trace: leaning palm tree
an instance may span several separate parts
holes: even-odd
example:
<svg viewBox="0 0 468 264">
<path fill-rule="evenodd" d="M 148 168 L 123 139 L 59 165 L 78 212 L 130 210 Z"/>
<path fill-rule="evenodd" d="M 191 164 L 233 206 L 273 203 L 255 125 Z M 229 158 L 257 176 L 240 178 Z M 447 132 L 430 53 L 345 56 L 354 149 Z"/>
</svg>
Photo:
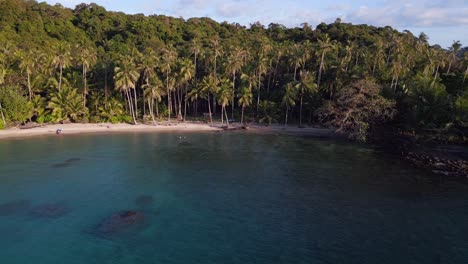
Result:
<svg viewBox="0 0 468 264">
<path fill-rule="evenodd" d="M 20 61 L 19 67 L 22 72 L 26 74 L 26 79 L 27 83 L 29 100 L 31 101 L 33 96 L 33 94 L 31 82 L 31 76 L 37 65 L 35 65 L 35 59 L 37 55 L 33 52 L 31 51 L 27 51 L 29 52 L 18 52 L 17 55 L 21 62 Z"/>
<path fill-rule="evenodd" d="M 218 93 L 218 102 L 221 106 L 222 107 L 221 118 L 221 122 L 223 125 L 223 118 L 224 118 L 223 114 L 225 115 L 226 119 L 227 127 L 229 127 L 229 122 L 226 110 L 226 108 L 232 100 L 232 98 L 234 95 L 232 91 L 231 86 L 230 80 L 225 78 L 226 79 L 221 80 L 221 81 Z"/>
<path fill-rule="evenodd" d="M 318 74 L 317 87 L 320 87 L 320 83 L 321 81 L 322 75 L 325 65 L 325 57 L 327 53 L 328 52 L 334 49 L 335 47 L 334 41 L 331 41 L 328 35 L 329 34 L 325 34 L 323 38 L 318 40 L 319 44 L 319 52 L 321 57 L 320 61 L 319 70 Z"/>
<path fill-rule="evenodd" d="M 119 62 L 119 67 L 115 67 L 115 74 L 114 78 L 115 82 L 115 89 L 123 93 L 125 97 L 128 104 L 129 110 L 135 124 L 137 124 L 136 115 L 133 103 L 132 102 L 132 98 L 130 94 L 130 89 L 134 89 L 137 81 L 139 77 L 139 74 L 134 64 L 127 60 L 123 60 Z"/>
<path fill-rule="evenodd" d="M 301 70 L 300 75 L 301 79 L 300 81 L 296 86 L 297 92 L 299 96 L 300 100 L 300 106 L 299 125 L 302 126 L 302 119 L 303 99 L 304 95 L 317 91 L 317 84 L 315 83 L 315 79 L 313 74 L 308 71 Z"/>
<path fill-rule="evenodd" d="M 79 45 L 78 47 L 80 50 L 80 58 L 79 58 L 82 65 L 83 90 L 83 105 L 86 106 L 86 101 L 88 93 L 87 72 L 90 67 L 97 61 L 97 53 L 96 51 L 89 48 L 85 45 Z"/>
<path fill-rule="evenodd" d="M 245 51 L 240 48 L 235 48 L 230 54 L 228 58 L 226 69 L 226 73 L 229 73 L 228 72 L 232 74 L 232 88 L 234 94 L 236 90 L 235 88 L 236 78 L 236 77 L 239 70 L 241 69 L 245 62 L 246 51 Z M 230 102 L 232 103 L 232 109 L 231 116 L 232 114 L 232 119 L 234 119 L 234 102 Z"/>
<path fill-rule="evenodd" d="M 145 96 L 146 99 L 148 104 L 148 108 L 154 125 L 156 125 L 155 117 L 154 112 L 155 101 L 157 102 L 156 105 L 156 111 L 158 116 L 159 116 L 158 107 L 158 103 L 162 101 L 162 98 L 165 94 L 164 86 L 162 82 L 157 76 L 158 75 L 152 75 L 150 79 L 147 80 L 146 84 L 143 85 Z"/>
<path fill-rule="evenodd" d="M 194 77 L 195 71 L 195 67 L 191 60 L 185 59 L 180 62 L 180 67 L 179 74 L 181 85 L 183 85 L 185 89 L 184 90 L 185 95 L 184 106 L 184 112 L 183 121 L 185 122 L 186 118 L 187 108 L 188 90 L 188 86 L 190 82 Z M 182 114 L 181 111 L 180 101 L 182 100 L 179 100 L 179 114 L 178 112 L 179 118 Z"/>
<path fill-rule="evenodd" d="M 453 41 L 453 43 L 449 49 L 450 52 L 449 57 L 449 65 L 447 70 L 447 74 L 449 74 L 451 69 L 452 64 L 457 60 L 457 55 L 460 50 L 460 49 L 462 46 L 463 45 L 459 42 L 461 41 Z"/>
<path fill-rule="evenodd" d="M 138 70 L 142 73 L 141 74 L 144 84 L 142 85 L 148 87 L 150 79 L 154 77 L 152 76 L 156 74 L 156 67 L 158 63 L 159 58 L 152 48 L 147 48 L 144 52 L 143 56 L 141 56 L 141 59 L 138 66 Z M 145 99 L 146 95 L 146 94 L 143 90 L 143 115 L 145 115 L 145 103 L 147 100 Z"/>
<path fill-rule="evenodd" d="M 58 90 L 60 91 L 62 86 L 62 82 L 63 70 L 69 66 L 70 66 L 72 60 L 71 49 L 70 45 L 66 43 L 60 42 L 58 45 L 53 48 L 54 52 L 53 58 L 52 62 L 55 67 L 59 69 L 59 75 Z"/>
<path fill-rule="evenodd" d="M 201 95 L 207 100 L 209 113 L 210 123 L 212 123 L 212 114 L 210 100 L 210 94 L 214 94 L 218 92 L 218 85 L 219 81 L 216 77 L 212 76 L 214 75 L 204 76 L 201 86 Z M 213 100 L 215 100 L 214 97 Z"/>
<path fill-rule="evenodd" d="M 238 103 L 242 108 L 241 113 L 241 124 L 244 124 L 244 109 L 252 104 L 252 98 L 253 96 L 252 91 L 249 87 L 245 86 L 240 90 L 240 92 L 238 95 L 239 98 Z"/>
<path fill-rule="evenodd" d="M 168 101 L 168 120 L 170 123 L 171 117 L 171 107 L 172 109 L 171 92 L 170 80 L 171 78 L 170 73 L 171 73 L 175 63 L 178 55 L 176 51 L 172 46 L 169 46 L 165 48 L 164 47 L 162 57 L 162 61 L 160 65 L 161 69 L 164 73 L 166 77 L 166 85 Z"/>
<path fill-rule="evenodd" d="M 282 105 L 284 105 L 286 109 L 285 118 L 285 123 L 284 125 L 286 126 L 288 122 L 288 116 L 290 108 L 295 106 L 296 102 L 297 92 L 294 85 L 294 82 L 289 82 L 285 87 L 285 92 L 282 98 Z"/>
</svg>

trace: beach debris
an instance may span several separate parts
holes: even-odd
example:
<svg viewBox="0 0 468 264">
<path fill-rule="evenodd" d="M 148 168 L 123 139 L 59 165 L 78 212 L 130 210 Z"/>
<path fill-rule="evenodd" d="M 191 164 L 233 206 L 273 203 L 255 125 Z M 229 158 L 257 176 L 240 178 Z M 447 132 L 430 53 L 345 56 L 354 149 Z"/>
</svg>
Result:
<svg viewBox="0 0 468 264">
<path fill-rule="evenodd" d="M 0 205 L 0 216 L 8 216 L 28 211 L 30 207 L 30 201 L 28 200 L 16 200 L 1 204 Z"/>
<path fill-rule="evenodd" d="M 150 195 L 139 195 L 135 200 L 135 204 L 140 207 L 144 207 L 151 206 L 153 203 L 153 197 Z"/>
<path fill-rule="evenodd" d="M 50 167 L 55 168 L 59 168 L 68 167 L 73 165 L 82 160 L 79 158 L 71 158 L 69 159 L 68 159 L 61 163 L 54 164 Z"/>
<path fill-rule="evenodd" d="M 62 129 L 60 128 L 56 130 L 56 134 L 62 134 Z"/>
<path fill-rule="evenodd" d="M 95 235 L 102 236 L 106 237 L 120 234 L 129 231 L 133 230 L 136 228 L 145 226 L 146 222 L 146 217 L 144 213 L 138 211 L 130 210 L 126 210 L 128 211 L 123 211 L 116 213 L 105 219 L 98 225 L 94 228 L 93 232 Z"/>
<path fill-rule="evenodd" d="M 32 215 L 39 218 L 58 218 L 63 216 L 69 213 L 70 209 L 65 205 L 61 204 L 44 204 L 34 207 L 31 211 L 31 215 Z"/>
</svg>

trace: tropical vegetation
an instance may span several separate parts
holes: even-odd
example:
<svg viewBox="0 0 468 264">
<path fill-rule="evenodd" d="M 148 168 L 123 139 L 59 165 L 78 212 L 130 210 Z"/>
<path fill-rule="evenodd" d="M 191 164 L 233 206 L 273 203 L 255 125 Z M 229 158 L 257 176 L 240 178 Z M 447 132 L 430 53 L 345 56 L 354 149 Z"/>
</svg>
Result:
<svg viewBox="0 0 468 264">
<path fill-rule="evenodd" d="M 339 19 L 330 24 L 322 23 L 314 29 L 305 23 L 300 27 L 290 28 L 274 23 L 265 26 L 257 22 L 247 27 L 236 23 L 216 22 L 209 18 L 191 18 L 187 20 L 160 15 L 129 15 L 119 12 L 110 12 L 95 4 L 80 4 L 73 9 L 26 0 L 1 0 L 0 5 L 0 100 L 1 127 L 33 122 L 149 122 L 156 125 L 162 120 L 184 121 L 188 118 L 201 118 L 205 112 L 209 123 L 218 118 L 229 126 L 231 121 L 309 125 L 329 125 L 362 141 L 368 134 L 382 129 L 413 134 L 437 133 L 466 141 L 468 125 L 468 54 L 459 41 L 455 41 L 448 49 L 429 45 L 428 38 L 424 33 L 416 35 L 409 31 L 399 32 L 390 27 L 345 24 Z"/>
</svg>

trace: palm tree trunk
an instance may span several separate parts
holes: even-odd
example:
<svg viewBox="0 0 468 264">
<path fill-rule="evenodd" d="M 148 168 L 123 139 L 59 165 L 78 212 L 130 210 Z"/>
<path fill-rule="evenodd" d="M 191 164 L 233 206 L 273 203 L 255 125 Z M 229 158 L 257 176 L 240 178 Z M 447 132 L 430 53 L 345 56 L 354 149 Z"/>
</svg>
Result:
<svg viewBox="0 0 468 264">
<path fill-rule="evenodd" d="M 241 124 L 244 124 L 244 110 L 245 106 L 243 104 L 241 112 Z"/>
<path fill-rule="evenodd" d="M 86 107 L 86 102 L 87 86 L 87 81 L 86 76 L 87 72 L 86 67 L 83 63 L 83 79 L 84 83 L 83 98 L 83 106 Z"/>
<path fill-rule="evenodd" d="M 223 126 L 224 122 L 224 106 L 222 106 L 221 113 L 221 123 Z"/>
<path fill-rule="evenodd" d="M 104 76 L 105 74 L 104 79 L 104 93 L 106 101 L 107 101 L 107 98 L 109 94 L 108 95 L 107 79 L 108 78 L 107 75 L 107 65 L 108 64 L 104 63 Z"/>
<path fill-rule="evenodd" d="M 462 83 L 463 85 L 466 79 L 467 74 L 468 76 L 468 65 L 465 71 L 463 81 Z"/>
<path fill-rule="evenodd" d="M 260 84 L 261 80 L 261 74 L 259 70 L 258 76 L 259 74 L 258 79 L 258 88 L 257 103 L 257 115 L 258 115 L 260 100 L 261 82 Z"/>
<path fill-rule="evenodd" d="M 451 59 L 449 63 L 448 70 L 447 69 L 447 74 L 451 73 L 450 72 L 451 67 L 453 62 L 453 59 Z"/>
<path fill-rule="evenodd" d="M 272 65 L 273 61 L 274 60 L 270 59 L 269 69 L 268 78 L 267 91 L 268 95 L 270 92 L 270 88 L 272 77 Z"/>
<path fill-rule="evenodd" d="M 155 106 L 156 110 L 156 114 L 159 120 L 160 117 L 159 112 L 159 101 L 156 101 L 156 108 Z"/>
<path fill-rule="evenodd" d="M 210 97 L 209 93 L 207 99 L 208 104 L 209 116 L 210 122 L 212 125 L 212 117 L 211 106 L 210 101 Z"/>
<path fill-rule="evenodd" d="M 30 80 L 30 74 L 31 73 L 27 72 L 27 79 L 28 85 L 29 99 L 31 102 L 32 98 L 32 92 Z"/>
<path fill-rule="evenodd" d="M 302 117 L 303 101 L 303 95 L 301 95 L 300 100 L 300 118 L 299 116 L 300 120 L 300 127 L 302 127 Z"/>
<path fill-rule="evenodd" d="M 229 129 L 229 122 L 227 112 L 225 108 L 225 105 L 224 107 L 224 111 L 226 118 L 227 126 Z"/>
<path fill-rule="evenodd" d="M 325 56 L 325 52 L 322 53 L 321 62 L 319 68 L 318 80 L 317 81 L 317 89 L 319 89 L 321 80 L 323 65 L 324 58 Z"/>
<path fill-rule="evenodd" d="M 138 110 L 137 105 L 137 98 L 136 91 L 136 87 L 133 89 L 134 93 L 134 107 L 135 105 L 134 112 L 135 118 L 136 118 Z"/>
<path fill-rule="evenodd" d="M 285 126 L 287 126 L 288 118 L 288 106 L 286 106 L 285 121 L 284 127 Z"/>
<path fill-rule="evenodd" d="M 3 123 L 4 123 L 4 127 L 8 126 L 7 125 L 3 111 L 3 109 L 1 103 L 0 104 L 0 111 Z"/>
<path fill-rule="evenodd" d="M 61 91 L 62 79 L 63 68 L 61 64 L 60 65 L 59 69 L 60 67 L 59 80 L 59 87 L 58 85 L 59 92 Z"/>
<path fill-rule="evenodd" d="M 235 76 L 235 72 L 234 70 L 233 77 L 233 96 L 235 93 L 235 82 L 236 78 Z M 231 114 L 233 120 L 234 118 L 234 95 L 231 102 L 232 104 L 232 112 Z"/>
<path fill-rule="evenodd" d="M 187 83 L 185 86 L 185 93 L 184 108 L 184 115 L 183 122 L 185 122 L 186 121 L 187 107 L 188 94 Z"/>
<path fill-rule="evenodd" d="M 166 81 L 167 87 L 168 103 L 167 107 L 168 111 L 168 122 L 171 122 L 171 96 L 169 86 L 169 70 L 167 70 L 166 73 Z"/>
<path fill-rule="evenodd" d="M 153 124 L 156 125 L 157 125 L 155 120 L 153 108 L 154 104 L 154 100 L 152 97 L 151 100 L 148 100 L 148 106 L 150 114 L 152 118 Z"/>
</svg>

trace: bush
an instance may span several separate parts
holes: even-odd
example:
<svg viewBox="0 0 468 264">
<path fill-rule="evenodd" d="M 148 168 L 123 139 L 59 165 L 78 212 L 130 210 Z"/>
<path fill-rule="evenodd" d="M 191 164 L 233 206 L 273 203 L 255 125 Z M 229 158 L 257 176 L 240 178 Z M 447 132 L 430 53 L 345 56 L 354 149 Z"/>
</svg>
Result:
<svg viewBox="0 0 468 264">
<path fill-rule="evenodd" d="M 32 105 L 25 96 L 21 93 L 21 89 L 18 87 L 11 86 L 7 86 L 0 89 L 0 102 L 2 106 L 2 110 L 5 116 L 6 120 L 13 122 L 20 122 L 22 123 L 29 119 L 33 114 L 33 109 Z"/>
</svg>

